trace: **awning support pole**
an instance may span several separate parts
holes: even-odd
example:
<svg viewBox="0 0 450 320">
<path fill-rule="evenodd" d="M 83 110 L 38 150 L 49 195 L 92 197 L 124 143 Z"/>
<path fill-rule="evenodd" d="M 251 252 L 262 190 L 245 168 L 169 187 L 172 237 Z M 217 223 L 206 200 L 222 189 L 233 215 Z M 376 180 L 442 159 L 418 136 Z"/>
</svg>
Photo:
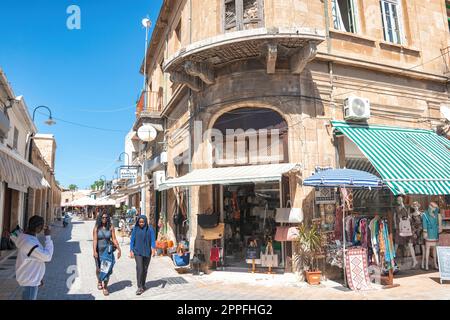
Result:
<svg viewBox="0 0 450 320">
<path fill-rule="evenodd" d="M 346 265 L 345 254 L 346 244 L 345 225 L 345 198 L 344 200 L 341 191 L 341 202 L 343 209 L 343 219 L 342 223 L 343 227 L 343 262 L 344 280 L 344 286 L 347 287 L 346 270 Z"/>
</svg>

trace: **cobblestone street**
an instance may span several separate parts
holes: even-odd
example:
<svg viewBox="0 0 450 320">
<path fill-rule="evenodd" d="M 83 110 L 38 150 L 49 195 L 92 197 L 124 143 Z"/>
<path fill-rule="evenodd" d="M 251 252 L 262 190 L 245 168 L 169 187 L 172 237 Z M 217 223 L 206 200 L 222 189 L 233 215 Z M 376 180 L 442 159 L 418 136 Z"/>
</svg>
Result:
<svg viewBox="0 0 450 320">
<path fill-rule="evenodd" d="M 97 299 L 116 300 L 139 299 L 178 300 L 189 299 L 235 300 L 296 299 L 437 299 L 450 299 L 450 284 L 439 284 L 439 274 L 435 272 L 414 275 L 404 272 L 394 279 L 401 287 L 386 290 L 378 289 L 372 291 L 359 293 L 353 292 L 332 281 L 327 281 L 318 286 L 312 287 L 297 281 L 292 274 L 278 275 L 256 274 L 216 271 L 209 275 L 195 276 L 191 274 L 179 274 L 168 257 L 157 257 L 152 259 L 147 280 L 147 291 L 141 296 L 136 296 L 135 263 L 128 256 L 128 239 L 119 238 L 124 256 L 117 262 L 110 283 L 110 296 L 106 297 L 96 287 L 95 269 L 92 254 L 92 235 L 93 221 L 83 221 L 74 219 L 67 229 L 57 225 L 53 226 L 53 237 L 55 244 L 55 251 L 52 262 L 48 264 L 44 280 L 45 286 L 40 289 L 38 298 L 46 300 L 90 300 Z M 14 278 L 14 255 L 0 263 L 0 299 L 21 299 L 21 291 Z"/>
</svg>

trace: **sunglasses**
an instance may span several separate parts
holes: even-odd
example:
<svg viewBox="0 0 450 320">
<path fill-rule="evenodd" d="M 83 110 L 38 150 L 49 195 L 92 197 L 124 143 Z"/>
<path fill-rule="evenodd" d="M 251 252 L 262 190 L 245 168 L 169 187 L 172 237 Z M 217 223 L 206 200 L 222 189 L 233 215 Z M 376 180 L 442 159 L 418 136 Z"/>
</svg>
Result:
<svg viewBox="0 0 450 320">
<path fill-rule="evenodd" d="M 107 219 L 107 217 L 102 217 L 102 219 Z"/>
</svg>

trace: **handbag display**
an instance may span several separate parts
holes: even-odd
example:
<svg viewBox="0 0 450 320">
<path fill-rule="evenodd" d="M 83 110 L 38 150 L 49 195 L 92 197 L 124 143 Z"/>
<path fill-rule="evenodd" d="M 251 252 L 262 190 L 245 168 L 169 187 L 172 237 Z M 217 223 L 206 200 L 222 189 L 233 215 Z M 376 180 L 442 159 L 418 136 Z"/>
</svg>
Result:
<svg viewBox="0 0 450 320">
<path fill-rule="evenodd" d="M 286 208 L 277 208 L 276 211 L 275 221 L 278 223 L 301 223 L 303 220 L 303 212 L 301 208 L 292 208 L 289 200 L 286 205 Z"/>
<path fill-rule="evenodd" d="M 177 253 L 173 254 L 172 257 L 174 264 L 178 267 L 184 267 L 189 265 L 190 257 L 190 253 L 188 252 L 183 253 L 185 254 L 180 255 Z"/>
<path fill-rule="evenodd" d="M 401 218 L 399 224 L 399 235 L 402 237 L 409 237 L 413 235 L 411 225 L 410 218 L 405 219 Z"/>
<path fill-rule="evenodd" d="M 168 248 L 168 242 L 166 241 L 156 241 L 156 247 L 157 249 L 161 249 L 164 250 Z"/>
<path fill-rule="evenodd" d="M 299 233 L 299 229 L 296 227 L 291 227 L 288 229 L 287 240 L 288 241 L 297 241 L 297 238 L 298 240 L 300 234 Z"/>
<path fill-rule="evenodd" d="M 276 228 L 276 232 L 274 240 L 281 242 L 290 241 L 296 241 L 299 235 L 299 231 L 298 228 L 294 227 L 284 226 L 279 226 Z"/>
<path fill-rule="evenodd" d="M 198 219 L 198 225 L 203 228 L 212 228 L 216 227 L 219 223 L 219 214 L 217 213 L 206 214 L 208 213 L 204 214 L 199 214 L 197 215 Z"/>
<path fill-rule="evenodd" d="M 200 239 L 203 240 L 215 240 L 223 238 L 225 229 L 225 224 L 223 223 L 219 223 L 216 227 L 212 228 L 205 228 L 201 227 L 199 228 L 200 234 Z"/>
<path fill-rule="evenodd" d="M 276 254 L 274 254 L 272 244 L 271 245 L 270 241 L 266 247 L 265 252 L 264 254 L 261 254 L 261 263 L 262 267 L 278 267 L 278 255 Z"/>
</svg>

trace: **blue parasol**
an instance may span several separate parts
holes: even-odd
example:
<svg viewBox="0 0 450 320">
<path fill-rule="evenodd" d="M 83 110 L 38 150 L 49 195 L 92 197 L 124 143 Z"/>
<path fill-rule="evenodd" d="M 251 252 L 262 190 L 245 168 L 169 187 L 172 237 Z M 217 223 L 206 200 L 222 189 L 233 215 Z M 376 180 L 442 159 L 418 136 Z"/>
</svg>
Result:
<svg viewBox="0 0 450 320">
<path fill-rule="evenodd" d="M 383 188 L 384 186 L 383 181 L 373 174 L 363 171 L 351 169 L 327 169 L 314 174 L 302 182 L 304 186 L 328 188 L 333 188 L 338 187 L 356 189 L 362 189 Z M 344 278 L 345 284 L 347 287 L 345 255 L 346 246 L 345 231 L 345 206 L 344 204 L 343 209 L 343 256 Z"/>
<path fill-rule="evenodd" d="M 337 187 L 343 187 L 355 189 L 362 188 L 381 188 L 384 186 L 382 180 L 376 176 L 370 173 L 363 171 L 351 169 L 328 169 L 316 173 L 303 181 L 303 185 L 307 186 L 316 187 L 330 187 L 328 188 Z"/>
</svg>

